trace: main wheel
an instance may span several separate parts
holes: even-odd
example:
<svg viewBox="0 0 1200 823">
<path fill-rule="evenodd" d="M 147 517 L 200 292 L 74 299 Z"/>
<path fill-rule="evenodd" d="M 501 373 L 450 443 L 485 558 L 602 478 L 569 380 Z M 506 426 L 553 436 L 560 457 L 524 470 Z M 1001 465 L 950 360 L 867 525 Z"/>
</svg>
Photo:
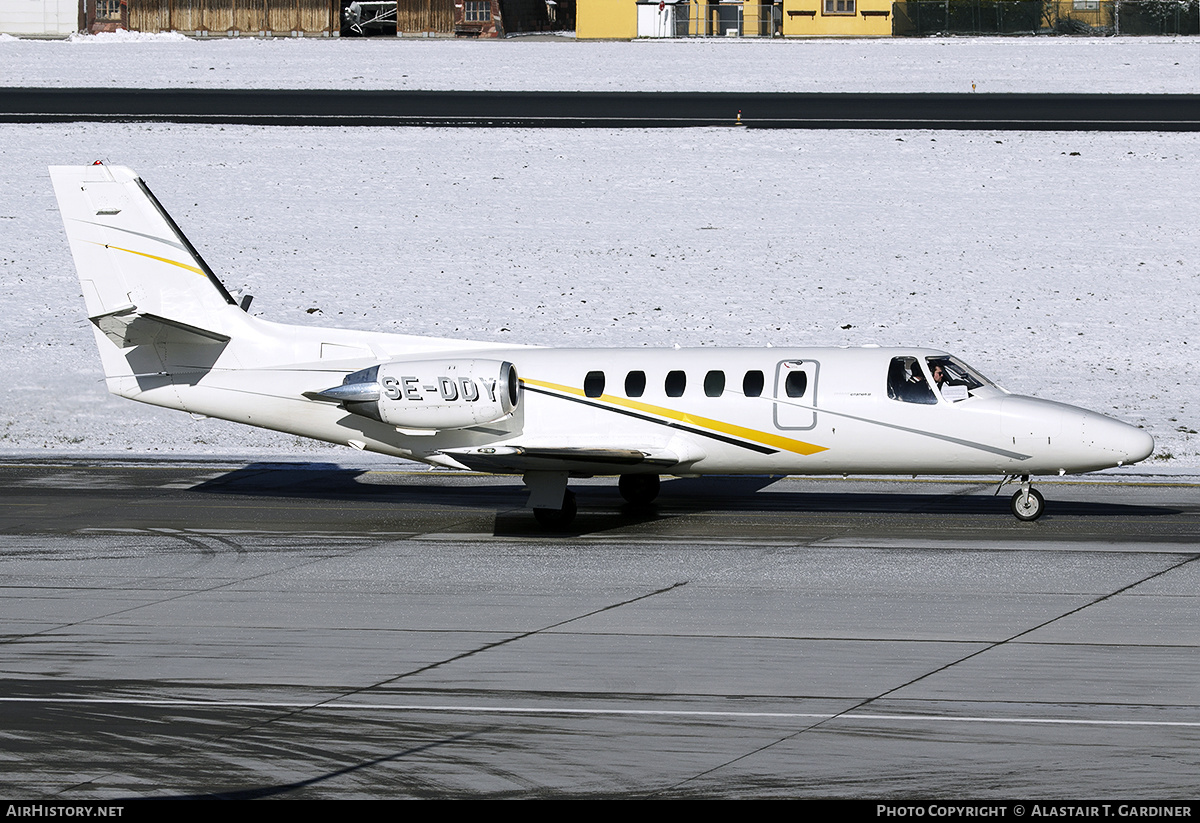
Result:
<svg viewBox="0 0 1200 823">
<path fill-rule="evenodd" d="M 618 485 L 621 496 L 628 502 L 635 505 L 647 505 L 653 502 L 659 494 L 661 483 L 658 475 L 646 474 L 624 474 L 620 476 Z"/>
<path fill-rule="evenodd" d="M 542 526 L 553 529 L 565 529 L 573 522 L 577 513 L 577 507 L 575 494 L 569 490 L 564 493 L 562 508 L 556 509 L 534 508 L 533 513 L 535 518 Z"/>
<path fill-rule="evenodd" d="M 1020 521 L 1032 521 L 1037 519 L 1044 513 L 1045 507 L 1044 497 L 1037 490 L 1030 488 L 1027 495 L 1021 491 L 1016 492 L 1011 499 L 1011 511 Z"/>
</svg>

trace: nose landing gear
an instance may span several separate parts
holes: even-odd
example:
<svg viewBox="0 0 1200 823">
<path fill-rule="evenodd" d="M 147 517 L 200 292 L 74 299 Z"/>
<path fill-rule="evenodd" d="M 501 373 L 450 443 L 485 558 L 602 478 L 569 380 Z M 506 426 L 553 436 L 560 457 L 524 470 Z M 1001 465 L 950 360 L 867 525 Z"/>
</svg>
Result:
<svg viewBox="0 0 1200 823">
<path fill-rule="evenodd" d="M 1010 503 L 1011 511 L 1017 519 L 1027 522 L 1037 520 L 1045 511 L 1045 501 L 1043 495 L 1031 486 L 1029 475 L 1021 475 L 1021 490 L 1013 494 Z M 1001 486 L 1015 478 L 1015 476 L 1008 476 L 1001 482 Z"/>
<path fill-rule="evenodd" d="M 1031 488 L 1026 491 L 1015 492 L 1011 500 L 1011 508 L 1014 515 L 1022 521 L 1032 521 L 1037 519 L 1043 514 L 1045 505 L 1043 494 Z"/>
</svg>

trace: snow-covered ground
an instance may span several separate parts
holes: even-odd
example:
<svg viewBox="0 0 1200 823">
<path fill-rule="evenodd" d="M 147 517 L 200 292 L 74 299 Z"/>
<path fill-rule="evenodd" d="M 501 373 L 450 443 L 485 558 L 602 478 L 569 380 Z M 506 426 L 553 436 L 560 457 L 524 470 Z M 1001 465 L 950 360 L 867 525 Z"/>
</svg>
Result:
<svg viewBox="0 0 1200 823">
<path fill-rule="evenodd" d="M 258 39 L 189 40 L 178 35 L 142 36 L 125 34 L 81 37 L 66 41 L 0 40 L 0 85 L 40 87 L 169 87 L 635 91 L 654 90 L 841 92 L 970 92 L 1020 92 L 1195 93 L 1200 91 L 1200 38 L 1079 38 L 1045 37 L 808 40 L 699 40 L 623 42 L 512 39 L 487 41 L 423 40 L 384 38 L 332 40 Z"/>
<path fill-rule="evenodd" d="M 863 131 L 358 129 L 227 126 L 68 124 L 0 127 L 0 328 L 0 452 L 30 454 L 301 454 L 336 460 L 350 451 L 115 399 L 107 396 L 45 166 L 105 159 L 137 168 L 230 288 L 250 286 L 256 312 L 281 321 L 553 345 L 925 345 L 953 351 L 1011 390 L 1083 405 L 1144 426 L 1159 440 L 1151 469 L 1200 468 L 1200 366 L 1194 353 L 1200 292 L 1200 242 L 1195 184 L 1200 177 L 1200 134 L 1163 134 Z M 228 47 L 309 49 L 306 43 L 185 43 L 182 48 Z M 36 43 L 70 56 L 105 49 L 66 43 Z M 141 55 L 135 43 L 109 45 Z M 582 44 L 546 43 L 565 52 Z M 656 44 L 624 44 L 632 53 Z"/>
</svg>

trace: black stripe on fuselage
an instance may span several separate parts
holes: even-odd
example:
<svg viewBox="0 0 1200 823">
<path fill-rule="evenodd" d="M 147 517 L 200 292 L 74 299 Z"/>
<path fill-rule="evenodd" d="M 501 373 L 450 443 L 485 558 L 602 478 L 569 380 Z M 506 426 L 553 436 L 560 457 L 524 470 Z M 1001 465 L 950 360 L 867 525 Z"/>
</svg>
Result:
<svg viewBox="0 0 1200 823">
<path fill-rule="evenodd" d="M 765 455 L 775 454 L 779 450 L 758 444 L 752 443 L 671 421 L 667 421 L 632 411 L 542 389 L 523 383 L 524 389 L 551 397 L 570 401 L 617 414 L 702 436 Z"/>
</svg>

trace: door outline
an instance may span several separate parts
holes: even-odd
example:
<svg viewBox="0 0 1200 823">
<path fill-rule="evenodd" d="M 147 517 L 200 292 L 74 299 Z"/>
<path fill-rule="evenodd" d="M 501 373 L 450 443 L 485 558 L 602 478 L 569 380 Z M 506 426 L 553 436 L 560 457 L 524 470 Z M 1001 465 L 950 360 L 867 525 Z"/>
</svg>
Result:
<svg viewBox="0 0 1200 823">
<path fill-rule="evenodd" d="M 776 428 L 782 430 L 810 430 L 816 427 L 818 387 L 820 365 L 818 361 L 805 359 L 780 361 L 776 366 L 774 380 L 773 407 L 773 421 Z M 807 376 L 807 385 L 804 395 L 799 398 L 787 398 L 785 384 L 788 374 L 801 369 Z M 793 401 L 803 403 L 803 408 L 793 405 Z"/>
</svg>

